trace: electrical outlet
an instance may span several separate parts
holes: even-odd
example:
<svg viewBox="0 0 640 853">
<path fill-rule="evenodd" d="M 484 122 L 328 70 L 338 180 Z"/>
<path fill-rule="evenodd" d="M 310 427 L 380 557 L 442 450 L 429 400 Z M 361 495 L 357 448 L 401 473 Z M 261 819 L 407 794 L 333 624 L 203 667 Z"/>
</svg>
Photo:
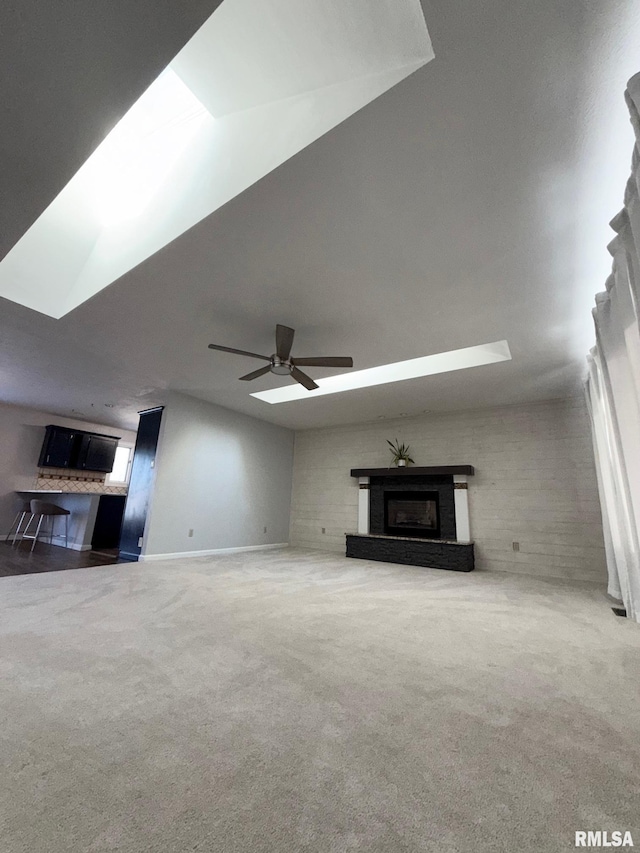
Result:
<svg viewBox="0 0 640 853">
<path fill-rule="evenodd" d="M 326 529 L 327 528 L 323 527 L 321 529 L 322 534 L 325 534 L 326 533 Z"/>
<path fill-rule="evenodd" d="M 520 549 L 520 543 L 515 541 L 512 543 L 512 547 L 514 552 L 518 552 Z"/>
<path fill-rule="evenodd" d="M 138 547 L 140 547 L 141 548 L 143 544 L 143 537 L 139 537 L 138 542 Z"/>
<path fill-rule="evenodd" d="M 263 532 L 266 534 L 267 532 L 267 526 L 264 526 Z"/>
<path fill-rule="evenodd" d="M 194 530 L 193 529 L 189 529 L 188 533 L 188 537 L 190 538 L 193 537 Z"/>
</svg>

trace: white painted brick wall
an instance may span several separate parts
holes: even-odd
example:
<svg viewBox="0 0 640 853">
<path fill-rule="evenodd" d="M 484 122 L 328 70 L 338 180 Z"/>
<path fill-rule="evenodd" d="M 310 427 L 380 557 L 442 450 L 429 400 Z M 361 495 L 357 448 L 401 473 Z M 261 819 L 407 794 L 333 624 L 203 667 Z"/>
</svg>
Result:
<svg viewBox="0 0 640 853">
<path fill-rule="evenodd" d="M 605 581 L 606 572 L 600 512 L 588 418 L 582 397 L 531 404 L 424 416 L 414 418 L 296 432 L 291 521 L 291 543 L 297 546 L 344 552 L 344 533 L 357 530 L 358 485 L 348 472 L 354 467 L 386 467 L 390 460 L 385 438 L 408 442 L 417 465 L 472 464 L 477 473 L 469 479 L 470 516 L 477 568 L 573 579 Z M 520 542 L 520 552 L 513 552 L 512 542 Z"/>
</svg>

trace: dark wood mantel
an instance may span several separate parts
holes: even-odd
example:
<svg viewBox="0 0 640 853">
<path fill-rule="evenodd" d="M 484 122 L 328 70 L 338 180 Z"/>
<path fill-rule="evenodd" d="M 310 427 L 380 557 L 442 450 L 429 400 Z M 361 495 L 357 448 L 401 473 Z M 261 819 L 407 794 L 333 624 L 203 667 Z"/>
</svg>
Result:
<svg viewBox="0 0 640 853">
<path fill-rule="evenodd" d="M 351 469 L 350 473 L 352 477 L 403 477 L 457 475 L 475 475 L 474 467 L 470 465 L 460 465 L 456 466 L 439 466 L 423 467 L 407 466 L 403 467 L 375 468 Z"/>
</svg>

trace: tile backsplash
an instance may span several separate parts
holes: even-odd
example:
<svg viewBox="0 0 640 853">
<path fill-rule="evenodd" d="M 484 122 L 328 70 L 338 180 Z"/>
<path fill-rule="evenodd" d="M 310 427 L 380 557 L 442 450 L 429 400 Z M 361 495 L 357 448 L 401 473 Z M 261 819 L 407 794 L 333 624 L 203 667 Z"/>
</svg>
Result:
<svg viewBox="0 0 640 853">
<path fill-rule="evenodd" d="M 47 468 L 38 470 L 34 489 L 60 489 L 66 492 L 79 493 L 93 493 L 98 492 L 106 494 L 126 494 L 127 486 L 112 485 L 106 484 L 106 475 L 98 472 L 89 472 L 78 470 L 71 470 L 63 468 Z"/>
</svg>

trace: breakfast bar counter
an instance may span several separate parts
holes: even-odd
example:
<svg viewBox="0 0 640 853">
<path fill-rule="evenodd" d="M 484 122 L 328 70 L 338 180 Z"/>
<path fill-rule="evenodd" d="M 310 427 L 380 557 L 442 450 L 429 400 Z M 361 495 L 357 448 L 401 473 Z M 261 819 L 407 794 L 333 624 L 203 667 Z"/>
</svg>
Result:
<svg viewBox="0 0 640 853">
<path fill-rule="evenodd" d="M 16 490 L 18 495 L 24 500 L 40 499 L 57 505 L 70 511 L 68 548 L 80 551 L 91 550 L 95 526 L 101 498 L 111 493 L 97 489 L 93 491 L 71 491 L 60 489 L 32 489 Z M 55 544 L 60 544 L 62 540 L 54 540 Z M 123 500 L 126 496 L 120 495 Z"/>
</svg>

